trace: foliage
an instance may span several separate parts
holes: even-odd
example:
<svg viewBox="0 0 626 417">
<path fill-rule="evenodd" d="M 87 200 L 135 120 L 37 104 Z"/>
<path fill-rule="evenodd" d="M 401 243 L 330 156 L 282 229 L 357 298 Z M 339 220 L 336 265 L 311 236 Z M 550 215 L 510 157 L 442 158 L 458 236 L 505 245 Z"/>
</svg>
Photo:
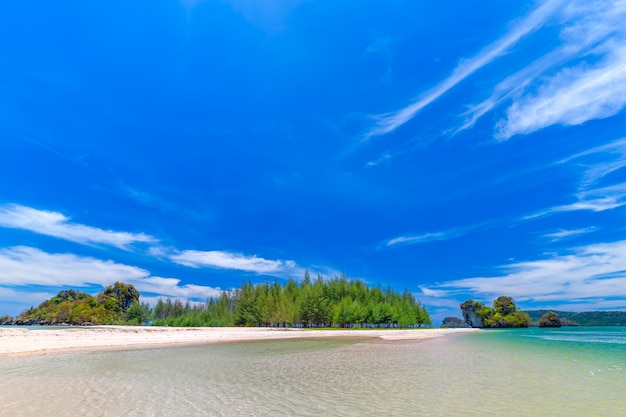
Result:
<svg viewBox="0 0 626 417">
<path fill-rule="evenodd" d="M 531 322 L 530 317 L 525 313 L 518 310 L 514 303 L 512 298 L 507 296 L 500 296 L 493 302 L 493 308 L 488 307 L 479 302 L 468 300 L 460 305 L 462 311 L 467 311 L 473 309 L 475 313 L 482 321 L 485 328 L 513 328 L 528 327 Z"/>
<path fill-rule="evenodd" d="M 229 292 L 223 292 L 218 299 L 210 299 L 204 304 L 191 306 L 188 302 L 184 307 L 180 300 L 159 300 L 153 311 L 154 325 L 187 326 L 227 326 L 304 327 L 316 328 L 327 327 L 349 328 L 360 327 L 377 327 L 396 328 L 419 327 L 431 324 L 430 316 L 423 306 L 417 302 L 410 292 L 398 293 L 390 289 L 383 290 L 379 287 L 370 288 L 360 280 L 350 280 L 345 277 L 324 280 L 320 275 L 313 281 L 308 273 L 300 283 L 290 278 L 283 286 L 278 281 L 261 283 L 255 285 L 250 282 L 243 282 L 241 287 Z"/>
<path fill-rule="evenodd" d="M 140 293 L 131 285 L 117 282 L 112 286 L 107 287 L 95 297 L 83 292 L 72 290 L 74 289 L 60 291 L 57 295 L 43 302 L 37 307 L 32 307 L 21 314 L 15 319 L 15 323 L 20 324 L 110 324 L 123 322 L 125 311 L 132 306 L 132 300 L 137 301 Z"/>
<path fill-rule="evenodd" d="M 507 296 L 499 296 L 494 302 L 494 308 L 497 313 L 503 316 L 507 316 L 516 312 L 516 307 L 514 303 L 512 298 Z"/>
<path fill-rule="evenodd" d="M 542 315 L 538 322 L 538 326 L 541 327 L 561 327 L 561 322 L 559 316 L 555 313 L 551 311 L 548 312 Z"/>
<path fill-rule="evenodd" d="M 131 307 L 133 303 L 139 300 L 139 292 L 135 289 L 133 285 L 121 283 L 122 282 L 115 282 L 112 286 L 108 286 L 97 296 L 99 303 L 104 304 L 106 309 L 119 314 L 124 312 Z"/>
<path fill-rule="evenodd" d="M 553 311 L 559 316 L 562 326 L 622 326 L 626 325 L 626 311 L 601 311 L 579 312 Z M 531 311 L 527 311 L 533 322 L 538 322 L 542 315 L 546 314 L 548 310 L 533 310 Z"/>
</svg>

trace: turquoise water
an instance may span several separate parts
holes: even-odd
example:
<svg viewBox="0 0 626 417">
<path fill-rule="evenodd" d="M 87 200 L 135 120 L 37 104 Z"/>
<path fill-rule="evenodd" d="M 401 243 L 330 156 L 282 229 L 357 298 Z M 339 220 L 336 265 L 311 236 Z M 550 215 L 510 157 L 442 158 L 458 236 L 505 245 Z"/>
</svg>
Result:
<svg viewBox="0 0 626 417">
<path fill-rule="evenodd" d="M 626 368 L 626 328 L 564 328 L 552 329 L 492 330 L 419 341 L 388 341 L 355 339 L 290 340 L 208 345 L 192 347 L 23 357 L 0 357 L 0 415 L 10 417 L 54 415 L 71 416 L 448 416 L 625 416 Z"/>
</svg>

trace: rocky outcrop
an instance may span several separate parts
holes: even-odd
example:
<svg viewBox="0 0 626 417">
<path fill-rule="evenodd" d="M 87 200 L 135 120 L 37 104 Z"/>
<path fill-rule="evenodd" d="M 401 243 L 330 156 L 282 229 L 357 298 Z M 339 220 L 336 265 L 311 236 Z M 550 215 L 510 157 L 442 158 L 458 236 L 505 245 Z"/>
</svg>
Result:
<svg viewBox="0 0 626 417">
<path fill-rule="evenodd" d="M 470 327 L 463 319 L 456 317 L 445 317 L 442 322 L 441 328 L 465 328 Z"/>
<path fill-rule="evenodd" d="M 469 300 L 460 305 L 464 319 L 468 325 L 474 328 L 519 328 L 528 327 L 531 322 L 530 317 L 525 313 L 518 310 L 511 297 L 501 296 L 494 301 L 494 307 L 492 308 L 486 306 L 481 303 Z"/>
<path fill-rule="evenodd" d="M 551 311 L 549 311 L 542 316 L 538 322 L 538 326 L 541 327 L 561 327 L 562 325 L 561 320 L 557 314 Z"/>
<path fill-rule="evenodd" d="M 461 304 L 461 309 L 464 321 L 469 327 L 476 328 L 481 328 L 485 327 L 482 316 L 477 313 L 478 310 L 483 307 L 482 304 L 470 300 Z"/>
</svg>

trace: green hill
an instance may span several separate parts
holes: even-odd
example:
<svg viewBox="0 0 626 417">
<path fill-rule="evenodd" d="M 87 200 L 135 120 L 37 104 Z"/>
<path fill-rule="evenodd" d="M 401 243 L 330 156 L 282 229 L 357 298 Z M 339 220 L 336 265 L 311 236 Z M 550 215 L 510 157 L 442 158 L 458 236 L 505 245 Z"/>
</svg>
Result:
<svg viewBox="0 0 626 417">
<path fill-rule="evenodd" d="M 86 293 L 72 289 L 60 291 L 57 295 L 43 302 L 38 307 L 32 307 L 21 314 L 15 319 L 15 324 L 109 324 L 124 321 L 124 314 L 139 298 L 139 293 L 132 285 L 116 282 L 113 286 L 108 286 L 95 297 Z"/>
<path fill-rule="evenodd" d="M 571 312 L 550 310 L 558 315 L 564 326 L 570 325 L 577 326 L 626 326 L 626 311 L 602 311 L 580 312 Z M 525 311 L 529 316 L 534 324 L 540 319 L 542 315 L 548 312 L 549 310 L 532 310 L 530 311 Z"/>
</svg>

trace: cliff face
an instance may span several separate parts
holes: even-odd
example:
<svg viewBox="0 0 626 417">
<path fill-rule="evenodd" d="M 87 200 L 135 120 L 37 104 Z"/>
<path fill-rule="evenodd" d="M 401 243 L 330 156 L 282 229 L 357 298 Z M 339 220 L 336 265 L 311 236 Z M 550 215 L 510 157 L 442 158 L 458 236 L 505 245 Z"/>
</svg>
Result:
<svg viewBox="0 0 626 417">
<path fill-rule="evenodd" d="M 485 327 L 483 320 L 476 312 L 476 308 L 474 304 L 470 302 L 466 302 L 461 305 L 462 314 L 465 321 L 470 327 L 475 328 L 481 328 Z"/>
<path fill-rule="evenodd" d="M 481 303 L 469 300 L 460 305 L 463 317 L 467 324 L 474 328 L 517 328 L 528 327 L 531 321 L 529 315 L 518 310 L 511 297 L 501 296 L 494 301 L 494 308 L 487 307 Z"/>
</svg>

